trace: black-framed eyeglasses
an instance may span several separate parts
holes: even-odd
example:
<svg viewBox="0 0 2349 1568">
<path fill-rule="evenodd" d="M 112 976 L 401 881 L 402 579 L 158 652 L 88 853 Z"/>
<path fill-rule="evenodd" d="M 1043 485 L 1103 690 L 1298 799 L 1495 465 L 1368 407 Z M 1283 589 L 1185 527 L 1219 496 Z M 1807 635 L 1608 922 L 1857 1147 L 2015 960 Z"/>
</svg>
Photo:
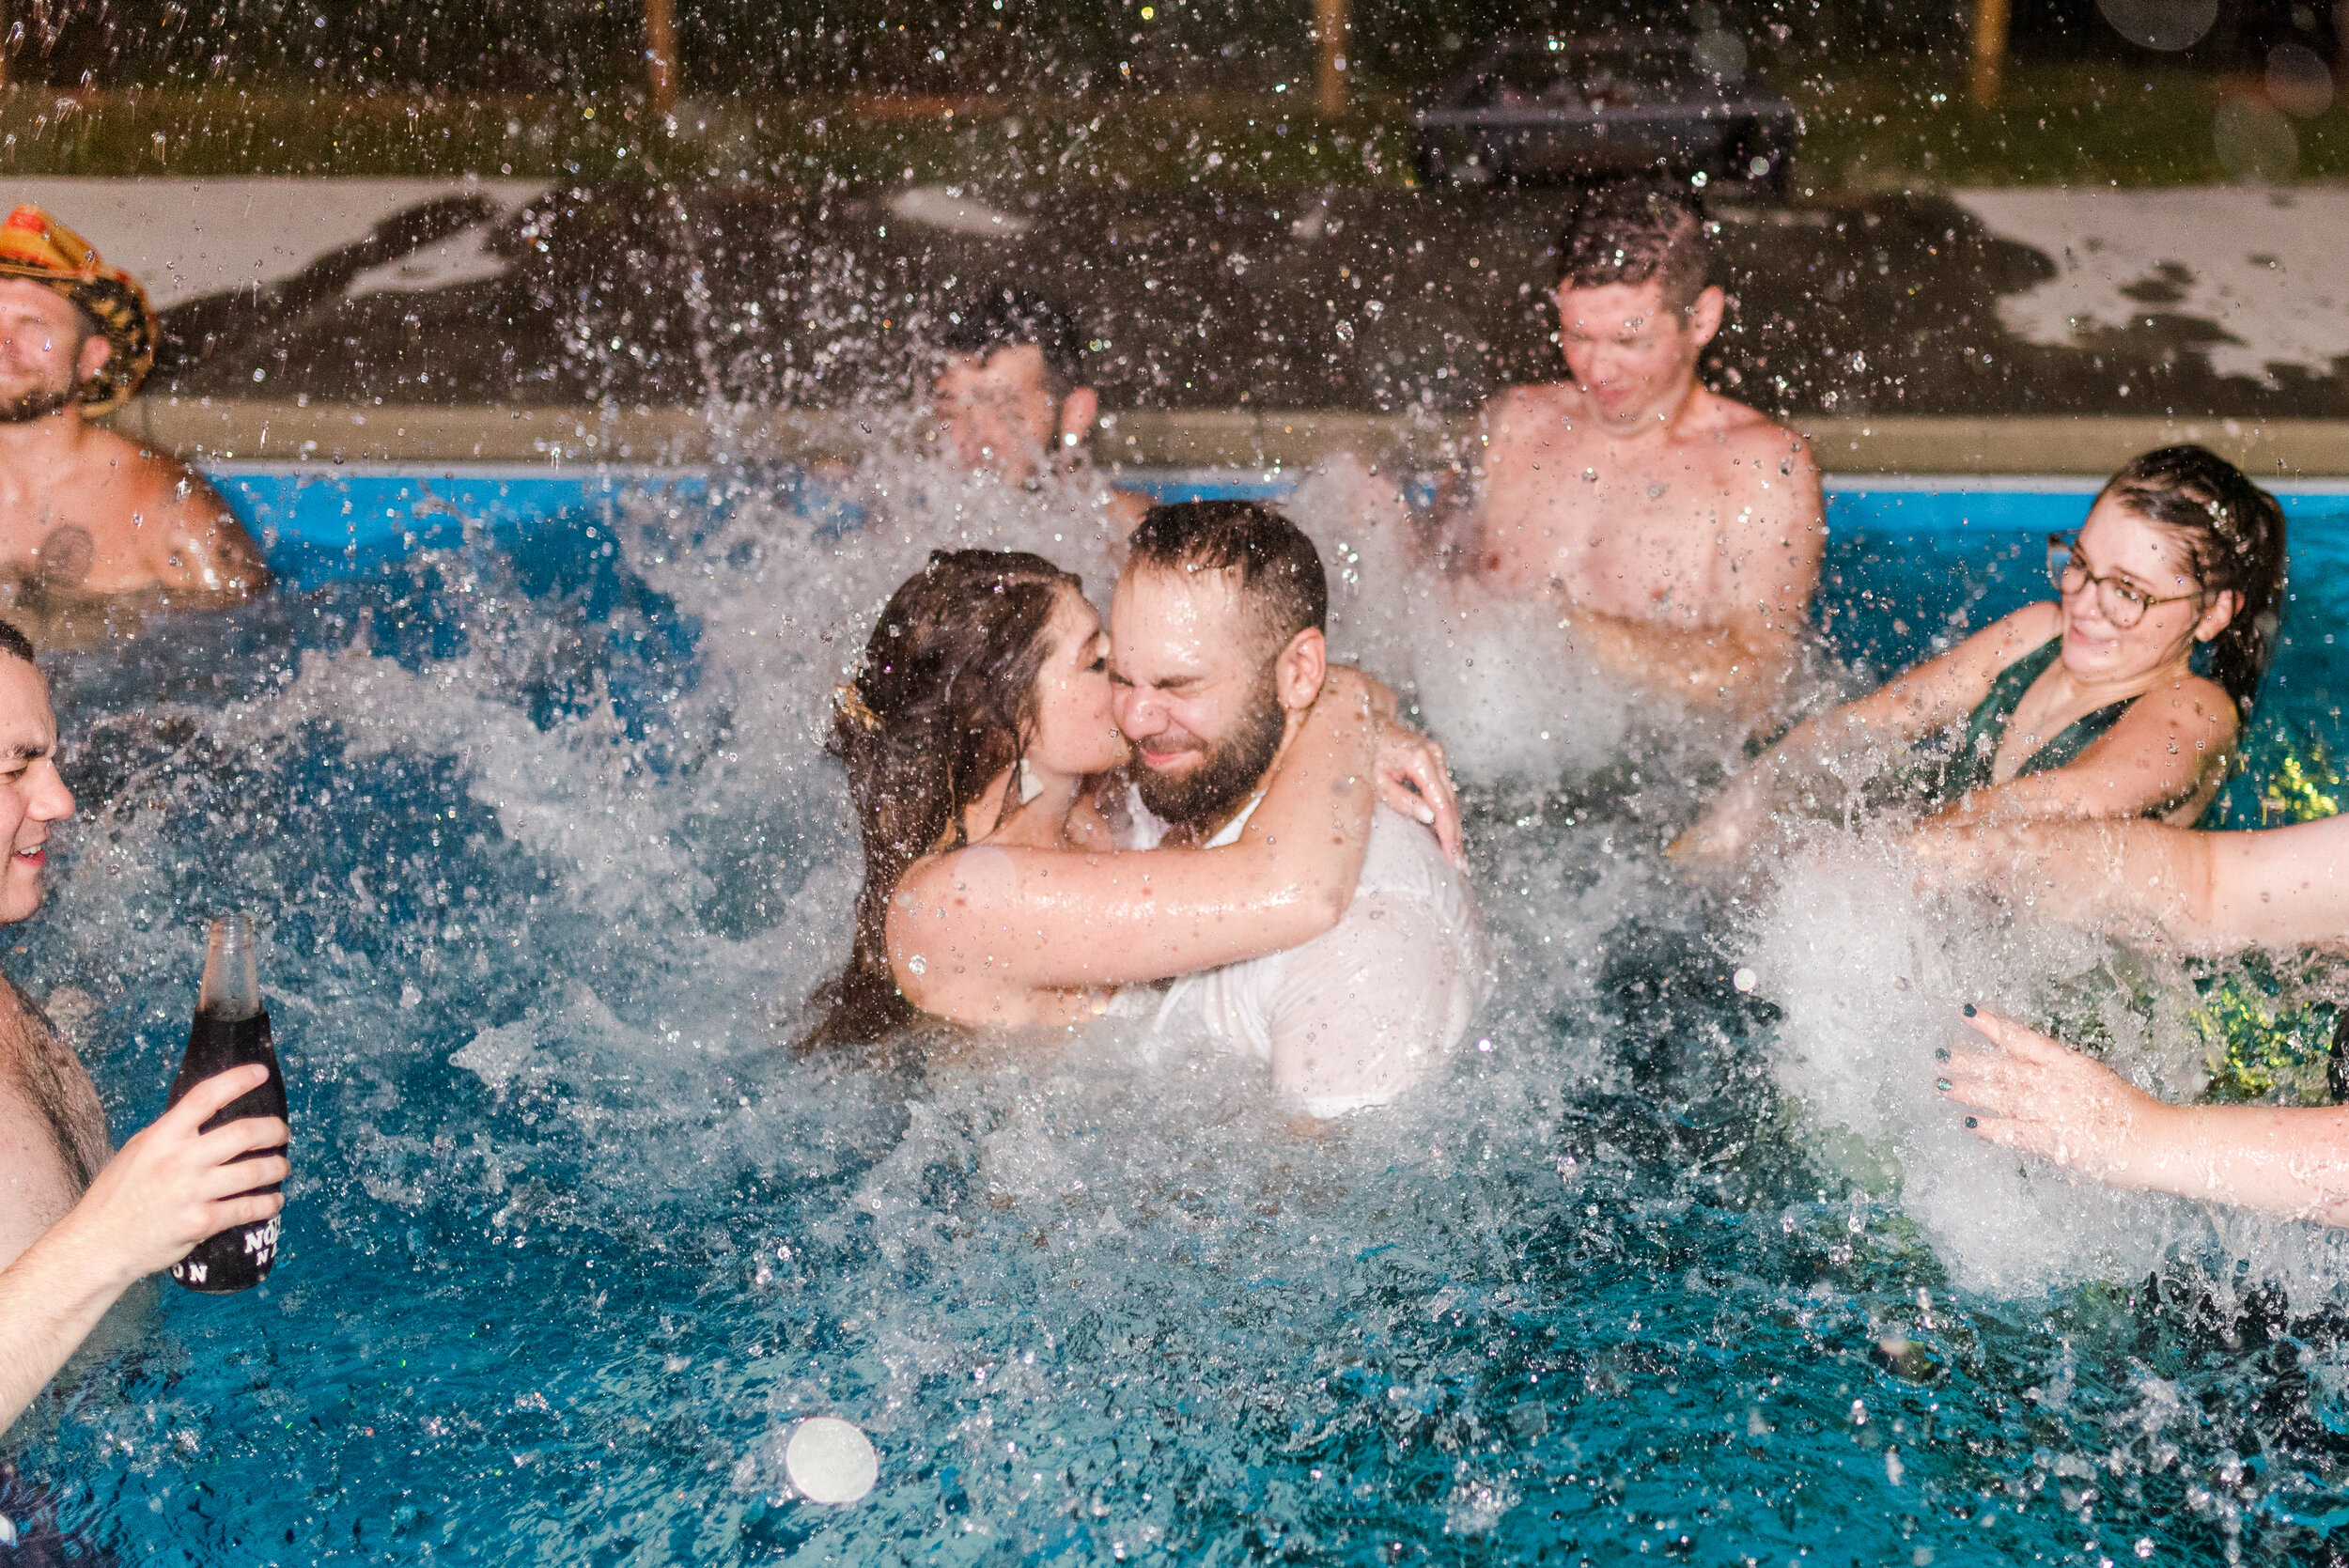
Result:
<svg viewBox="0 0 2349 1568">
<path fill-rule="evenodd" d="M 2050 580 L 2061 595 L 2070 596 L 2093 584 L 2104 618 L 2116 629 L 2125 630 L 2138 626 L 2150 607 L 2203 598 L 2204 591 L 2199 587 L 2192 593 L 2163 597 L 2152 596 L 2122 580 L 2092 574 L 2078 557 L 2077 537 L 2057 534 L 2047 535 L 2047 567 Z"/>
</svg>

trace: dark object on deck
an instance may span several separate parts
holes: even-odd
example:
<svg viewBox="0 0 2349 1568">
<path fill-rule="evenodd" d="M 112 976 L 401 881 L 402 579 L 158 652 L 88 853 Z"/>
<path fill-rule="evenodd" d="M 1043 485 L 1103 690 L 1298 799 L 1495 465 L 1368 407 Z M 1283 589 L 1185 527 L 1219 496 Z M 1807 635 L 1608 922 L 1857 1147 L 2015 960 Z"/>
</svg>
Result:
<svg viewBox="0 0 2349 1568">
<path fill-rule="evenodd" d="M 1431 183 L 1534 182 L 1640 172 L 1726 181 L 1783 194 L 1798 126 L 1796 107 L 1760 74 L 1747 69 L 1744 45 L 1729 34 L 1711 31 L 1694 38 L 1663 34 L 1503 40 L 1494 43 L 1415 116 L 1418 170 Z"/>
</svg>

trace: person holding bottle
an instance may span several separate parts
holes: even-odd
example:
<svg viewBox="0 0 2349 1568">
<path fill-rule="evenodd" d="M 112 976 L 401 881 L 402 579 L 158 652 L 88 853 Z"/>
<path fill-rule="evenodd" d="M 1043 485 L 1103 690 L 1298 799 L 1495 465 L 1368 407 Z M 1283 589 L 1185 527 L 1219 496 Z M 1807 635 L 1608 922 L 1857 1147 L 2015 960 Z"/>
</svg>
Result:
<svg viewBox="0 0 2349 1568">
<path fill-rule="evenodd" d="M 219 1231 L 271 1219 L 283 1205 L 282 1194 L 254 1189 L 284 1181 L 290 1167 L 280 1154 L 240 1158 L 288 1142 L 288 1125 L 278 1117 L 248 1117 L 205 1131 L 208 1119 L 270 1080 L 266 1066 L 244 1064 L 208 1078 L 110 1157 L 103 1110 L 88 1073 L 28 997 L 9 982 L 0 987 L 0 1432 L 11 1425 L 122 1295 L 140 1279 L 169 1267 Z M 38 911 L 45 893 L 46 846 L 52 825 L 72 815 L 74 800 L 56 770 L 56 721 L 29 641 L 0 621 L 0 835 L 8 851 L 0 872 L 0 924 L 23 921 Z"/>
</svg>

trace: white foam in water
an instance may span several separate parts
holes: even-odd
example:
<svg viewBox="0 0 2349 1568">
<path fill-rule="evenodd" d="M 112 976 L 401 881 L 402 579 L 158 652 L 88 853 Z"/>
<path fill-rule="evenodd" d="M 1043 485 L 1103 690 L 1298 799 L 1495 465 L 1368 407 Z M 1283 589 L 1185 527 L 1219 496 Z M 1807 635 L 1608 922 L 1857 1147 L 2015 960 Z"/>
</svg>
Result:
<svg viewBox="0 0 2349 1568">
<path fill-rule="evenodd" d="M 1261 1435 L 1345 1430 L 1457 1459 L 1442 1487 L 1372 1498 L 1381 1531 L 1511 1535 L 1546 1494 L 1489 1442 L 1561 1395 L 1486 1384 L 1581 1257 L 1605 1259 L 1659 1219 L 1624 1219 L 1621 1193 L 1672 1212 L 1706 1205 L 1723 1166 L 1683 1172 L 1650 1152 L 1698 1119 L 1645 1107 L 1716 1070 L 1717 1017 L 1636 1017 L 1633 990 L 1681 1007 L 1701 913 L 1657 849 L 1686 818 L 1710 739 L 1608 692 L 1537 625 L 1445 617 L 1411 574 L 1404 520 L 1365 464 L 1316 473 L 1290 505 L 1331 560 L 1334 644 L 1419 696 L 1472 776 L 1532 784 L 1472 820 L 1477 891 L 1497 952 L 1501 987 L 1440 1082 L 1376 1111 L 1300 1131 L 1256 1063 L 1201 1049 L 1145 1056 L 1128 1023 L 967 1048 L 903 1079 L 789 1053 L 806 997 L 844 958 L 860 863 L 839 768 L 820 753 L 832 688 L 854 665 L 882 598 L 936 547 L 1031 548 L 1109 586 L 1097 477 L 1020 490 L 902 456 L 873 458 L 844 481 L 871 520 L 843 533 L 784 496 L 751 493 L 705 521 L 664 501 L 632 501 L 620 533 L 628 564 L 695 626 L 690 666 L 638 651 L 634 611 L 601 625 L 452 555 L 430 609 L 462 620 L 463 653 L 310 652 L 268 701 L 153 706 L 83 741 L 138 775 L 94 804 L 37 939 L 69 944 L 114 1033 L 187 978 L 196 935 L 177 910 L 232 877 L 257 906 L 301 911 L 303 936 L 267 954 L 268 988 L 326 1159 L 298 1168 L 291 1200 L 333 1238 L 272 1283 L 338 1356 L 442 1353 L 477 1324 L 470 1297 L 560 1283 L 526 1332 L 571 1374 L 552 1436 L 537 1367 L 467 1360 L 472 1388 L 415 1415 L 429 1462 L 485 1481 L 445 1511 L 452 1528 L 552 1511 L 542 1479 L 566 1442 L 609 1481 L 560 1504 L 565 1528 L 604 1529 L 617 1492 L 642 1496 L 642 1523 L 716 1560 L 757 1555 L 743 1521 L 775 1507 L 829 1551 L 934 1533 L 941 1503 L 992 1540 L 1106 1507 L 1102 1540 L 1191 1542 L 1195 1497 L 1226 1496 Z M 1913 1215 L 1960 1282 L 2018 1292 L 2157 1258 L 2174 1237 L 2258 1255 L 2263 1275 L 2341 1278 L 2304 1227 L 2265 1226 L 2005 1172 L 1930 1094 L 1930 1050 L 1955 1033 L 1954 1007 L 2005 974 L 2080 972 L 2100 947 L 2006 927 L 1970 905 L 1922 910 L 1869 843 L 1828 833 L 1721 967 L 1788 1010 L 1767 1046 L 1780 1083 L 1807 1107 L 1825 1169 L 1858 1168 L 1840 1128 L 1890 1154 Z M 1577 1299 L 1591 1389 L 1653 1377 L 1610 1313 L 1649 1304 L 1636 1270 Z M 407 1317 L 334 1303 L 331 1266 L 383 1267 L 426 1285 Z M 1358 1505 L 1281 1483 L 1250 1503 L 1291 1540 Z M 959 1489 L 876 1487 L 878 1438 Z M 1548 786 L 1599 767 L 1623 780 L 1587 800 Z M 677 1467 L 676 1414 L 709 1428 L 693 1467 Z M 1768 1278 L 1733 1287 L 1759 1320 L 1784 1304 Z M 1076 1467 L 1133 1451 L 1153 1455 L 1147 1477 Z M 284 818 L 267 832 L 238 825 L 249 791 Z M 865 1502 L 836 1516 L 793 1498 Z M 1629 944 L 1662 931 L 1655 963 Z"/>
<path fill-rule="evenodd" d="M 1960 1015 L 1968 1001 L 2043 1026 L 2053 1009 L 2076 1034 L 2089 1027 L 2106 1035 L 2105 1060 L 2150 1092 L 2171 1101 L 2192 1097 L 2206 1084 L 2200 1040 L 2186 1021 L 2194 991 L 2177 966 L 2129 954 L 2097 937 L 1969 897 L 1920 896 L 1888 830 L 1870 835 L 1820 828 L 1789 861 L 1739 954 L 1759 992 L 1785 1010 L 1768 1048 L 1776 1081 L 1807 1112 L 1823 1163 L 1873 1188 L 1889 1165 L 1901 1209 L 1923 1230 L 1960 1288 L 2000 1296 L 2030 1296 L 2094 1280 L 2139 1280 L 2171 1260 L 2208 1252 L 2248 1260 L 2249 1274 L 2320 1299 L 2349 1285 L 2349 1253 L 2318 1228 L 2239 1214 L 2217 1215 L 2165 1196 L 2113 1189 L 1983 1141 L 1963 1128 L 1963 1110 L 1936 1093 L 1936 1049 L 1976 1049 L 1983 1044 Z"/>
<path fill-rule="evenodd" d="M 937 550 L 987 549 L 1030 551 L 1081 577 L 1087 596 L 1106 613 L 1123 543 L 1104 505 L 1109 486 L 1090 469 L 1024 486 L 929 460 L 924 423 L 903 412 L 875 417 L 876 429 L 898 439 L 878 447 L 851 472 L 815 481 L 821 497 L 804 511 L 786 499 L 754 491 L 732 500 L 705 535 L 681 551 L 661 505 L 639 502 L 634 513 L 647 529 L 627 543 L 631 567 L 701 622 L 699 656 L 735 735 L 721 766 L 743 765 L 766 778 L 774 765 L 795 769 L 808 758 L 807 742 L 824 734 L 833 688 L 854 671 L 876 615 L 890 595 Z M 861 510 L 863 521 L 842 526 L 826 507 Z"/>
<path fill-rule="evenodd" d="M 502 1094 L 514 1080 L 537 1081 L 545 1078 L 548 1061 L 538 1048 L 538 1030 L 536 1022 L 527 1020 L 482 1031 L 463 1048 L 448 1056 L 449 1064 L 473 1072 L 493 1092 Z"/>
<path fill-rule="evenodd" d="M 1282 508 L 1316 541 L 1331 581 L 1330 644 L 1335 657 L 1356 660 L 1420 703 L 1421 717 L 1447 748 L 1455 771 L 1466 782 L 1556 781 L 1563 775 L 1586 773 L 1620 756 L 1642 704 L 1573 647 L 1553 606 L 1497 600 L 1438 575 L 1420 561 L 1411 536 L 1413 525 L 1396 485 L 1353 456 L 1340 455 L 1311 472 Z"/>
<path fill-rule="evenodd" d="M 790 1483 L 808 1500 L 829 1504 L 852 1504 L 869 1494 L 879 1477 L 879 1458 L 871 1442 L 857 1425 L 836 1417 L 814 1417 L 801 1421 L 788 1441 L 784 1460 Z"/>
<path fill-rule="evenodd" d="M 1461 776 L 1470 780 L 1546 779 L 1594 770 L 1623 753 L 1640 706 L 1630 692 L 1569 646 L 1553 607 L 1537 603 L 1495 602 L 1457 597 L 1441 605 L 1434 623 L 1414 650 L 1416 684 L 1438 735 L 1446 742 Z"/>
</svg>

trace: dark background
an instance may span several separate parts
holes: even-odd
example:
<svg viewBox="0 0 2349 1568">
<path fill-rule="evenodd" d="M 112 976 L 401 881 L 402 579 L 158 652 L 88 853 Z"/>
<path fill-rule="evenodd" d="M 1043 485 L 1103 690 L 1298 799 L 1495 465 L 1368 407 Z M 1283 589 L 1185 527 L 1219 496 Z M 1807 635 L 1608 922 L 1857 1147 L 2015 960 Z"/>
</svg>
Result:
<svg viewBox="0 0 2349 1568">
<path fill-rule="evenodd" d="M 606 89 L 639 80 L 641 7 L 622 0 L 233 0 L 227 4 L 162 0 L 41 0 L 10 8 L 5 63 L 12 80 L 100 88 L 229 81 L 474 91 Z M 687 90 L 721 80 L 729 93 L 845 90 L 1079 92 L 1113 84 L 1170 89 L 1307 69 L 1311 0 L 1164 0 L 1145 27 L 1134 0 L 981 0 L 915 7 L 899 0 L 838 0 L 817 5 L 737 0 L 678 0 L 679 44 Z M 1505 31 L 1688 28 L 1705 11 L 1769 51 L 1918 50 L 1963 55 L 1971 8 L 1961 0 L 1735 0 L 1724 5 L 1545 3 L 1535 0 L 1355 0 L 1353 54 L 1362 87 L 1408 91 L 1441 79 L 1473 45 Z M 2295 37 L 2333 59 L 2340 46 L 2330 0 L 2224 0 L 2211 32 L 2173 61 L 2215 71 L 2254 70 L 2275 41 Z M 2087 0 L 2015 0 L 2011 39 L 2017 61 L 2143 57 Z"/>
</svg>

